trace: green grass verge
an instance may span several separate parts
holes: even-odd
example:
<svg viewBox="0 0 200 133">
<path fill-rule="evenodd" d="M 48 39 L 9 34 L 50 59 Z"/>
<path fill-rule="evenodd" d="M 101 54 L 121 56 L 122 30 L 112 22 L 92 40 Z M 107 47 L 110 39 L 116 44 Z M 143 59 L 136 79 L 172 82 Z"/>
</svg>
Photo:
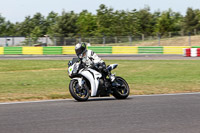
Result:
<svg viewBox="0 0 200 133">
<path fill-rule="evenodd" d="M 61 61 L 53 60 L 54 61 L 35 60 L 0 60 L 0 102 L 11 101 L 17 101 L 49 99 L 69 98 L 71 97 L 68 90 L 68 87 L 70 79 L 67 73 L 67 65 L 68 61 L 59 60 Z M 106 61 L 106 64 L 116 63 L 119 64 L 118 68 L 114 71 L 117 75 L 121 76 L 127 80 L 131 89 L 131 94 L 139 95 L 140 94 L 159 94 L 168 93 L 191 92 L 200 92 L 200 61 L 196 60 L 164 60 L 160 61 L 150 60 L 139 61 L 115 60 L 110 61 Z"/>
</svg>

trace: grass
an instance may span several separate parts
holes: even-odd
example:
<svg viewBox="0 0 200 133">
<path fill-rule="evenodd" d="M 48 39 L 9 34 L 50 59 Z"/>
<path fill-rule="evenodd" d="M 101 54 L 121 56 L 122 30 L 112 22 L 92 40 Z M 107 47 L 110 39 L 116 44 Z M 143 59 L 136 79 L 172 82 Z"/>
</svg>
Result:
<svg viewBox="0 0 200 133">
<path fill-rule="evenodd" d="M 67 65 L 68 61 L 58 60 L 54 60 L 50 61 L 46 60 L 0 60 L 0 102 L 11 101 L 21 101 L 34 100 L 49 99 L 70 98 L 71 97 L 68 90 L 68 87 L 70 79 L 67 72 Z M 138 61 L 130 60 L 132 61 L 124 60 L 113 60 L 111 61 L 106 61 L 107 64 L 115 63 L 119 64 L 118 68 L 114 71 L 117 75 L 121 76 L 127 80 L 131 89 L 131 94 L 137 95 L 146 94 L 158 94 L 169 93 L 192 92 L 200 92 L 200 61 L 196 60 L 163 60 L 159 61 L 151 60 Z"/>
</svg>

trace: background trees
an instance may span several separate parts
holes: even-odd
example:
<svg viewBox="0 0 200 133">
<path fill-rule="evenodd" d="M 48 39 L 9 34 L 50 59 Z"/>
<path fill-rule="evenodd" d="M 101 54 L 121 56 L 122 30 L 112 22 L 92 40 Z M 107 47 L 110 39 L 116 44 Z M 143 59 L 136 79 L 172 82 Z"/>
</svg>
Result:
<svg viewBox="0 0 200 133">
<path fill-rule="evenodd" d="M 182 25 L 181 20 L 182 22 L 183 18 L 179 13 L 174 12 L 170 9 L 167 11 L 162 12 L 160 17 L 157 20 L 155 27 L 155 32 L 157 32 L 161 34 L 162 35 L 166 34 L 164 33 L 173 32 L 180 31 L 181 29 L 181 23 Z"/>
<path fill-rule="evenodd" d="M 183 27 L 184 25 L 184 30 L 190 32 L 195 29 L 199 29 L 198 30 L 200 29 L 200 24 L 199 26 L 200 22 L 200 13 L 199 9 L 195 10 L 191 9 L 193 8 L 188 8 L 186 13 L 186 17 L 185 15 L 183 22 L 184 21 Z"/>
<path fill-rule="evenodd" d="M 139 35 L 143 34 L 148 35 L 155 35 L 158 33 L 165 35 L 171 32 L 185 31 L 186 32 L 200 31 L 200 10 L 196 9 L 188 8 L 185 16 L 184 16 L 177 12 L 172 11 L 172 9 L 165 11 L 161 12 L 159 11 L 151 12 L 150 7 L 147 6 L 142 9 L 138 10 L 134 9 L 130 11 L 126 10 L 115 10 L 112 8 L 102 4 L 97 10 L 96 14 L 84 10 L 80 13 L 69 12 L 63 11 L 60 15 L 52 11 L 47 16 L 43 16 L 40 12 L 32 16 L 26 16 L 23 22 L 12 23 L 2 16 L 0 14 L 0 36 L 29 36 L 35 38 L 46 35 L 53 36 L 61 36 L 65 37 L 80 36 L 114 36 L 135 35 Z"/>
<path fill-rule="evenodd" d="M 82 11 L 78 16 L 77 23 L 76 22 L 77 29 L 77 33 L 83 36 L 92 36 L 96 35 L 95 32 L 96 34 L 97 26 L 97 17 L 91 13 L 90 13 L 86 10 Z"/>
<path fill-rule="evenodd" d="M 4 36 L 4 35 L 6 31 L 6 25 L 5 18 L 1 16 L 1 13 L 0 15 L 0 35 L 3 36 Z"/>
</svg>

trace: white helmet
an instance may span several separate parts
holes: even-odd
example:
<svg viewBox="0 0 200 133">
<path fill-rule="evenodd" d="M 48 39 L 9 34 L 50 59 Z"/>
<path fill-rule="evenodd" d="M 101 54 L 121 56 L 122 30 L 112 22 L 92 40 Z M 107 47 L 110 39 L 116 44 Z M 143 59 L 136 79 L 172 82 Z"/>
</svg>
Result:
<svg viewBox="0 0 200 133">
<path fill-rule="evenodd" d="M 86 44 L 84 43 L 78 43 L 79 44 L 76 44 L 75 49 L 76 55 L 79 57 L 77 58 L 82 58 L 82 54 L 87 50 Z"/>
</svg>

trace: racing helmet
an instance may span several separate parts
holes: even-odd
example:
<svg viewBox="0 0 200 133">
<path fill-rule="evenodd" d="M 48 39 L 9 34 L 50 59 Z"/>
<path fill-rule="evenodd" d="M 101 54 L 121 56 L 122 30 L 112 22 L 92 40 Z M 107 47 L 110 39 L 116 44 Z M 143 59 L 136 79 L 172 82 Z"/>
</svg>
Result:
<svg viewBox="0 0 200 133">
<path fill-rule="evenodd" d="M 86 44 L 84 43 L 79 43 L 77 44 L 76 44 L 75 48 L 76 56 L 77 54 L 78 58 L 82 58 L 83 57 L 83 53 L 86 52 L 87 48 L 86 49 Z"/>
</svg>

